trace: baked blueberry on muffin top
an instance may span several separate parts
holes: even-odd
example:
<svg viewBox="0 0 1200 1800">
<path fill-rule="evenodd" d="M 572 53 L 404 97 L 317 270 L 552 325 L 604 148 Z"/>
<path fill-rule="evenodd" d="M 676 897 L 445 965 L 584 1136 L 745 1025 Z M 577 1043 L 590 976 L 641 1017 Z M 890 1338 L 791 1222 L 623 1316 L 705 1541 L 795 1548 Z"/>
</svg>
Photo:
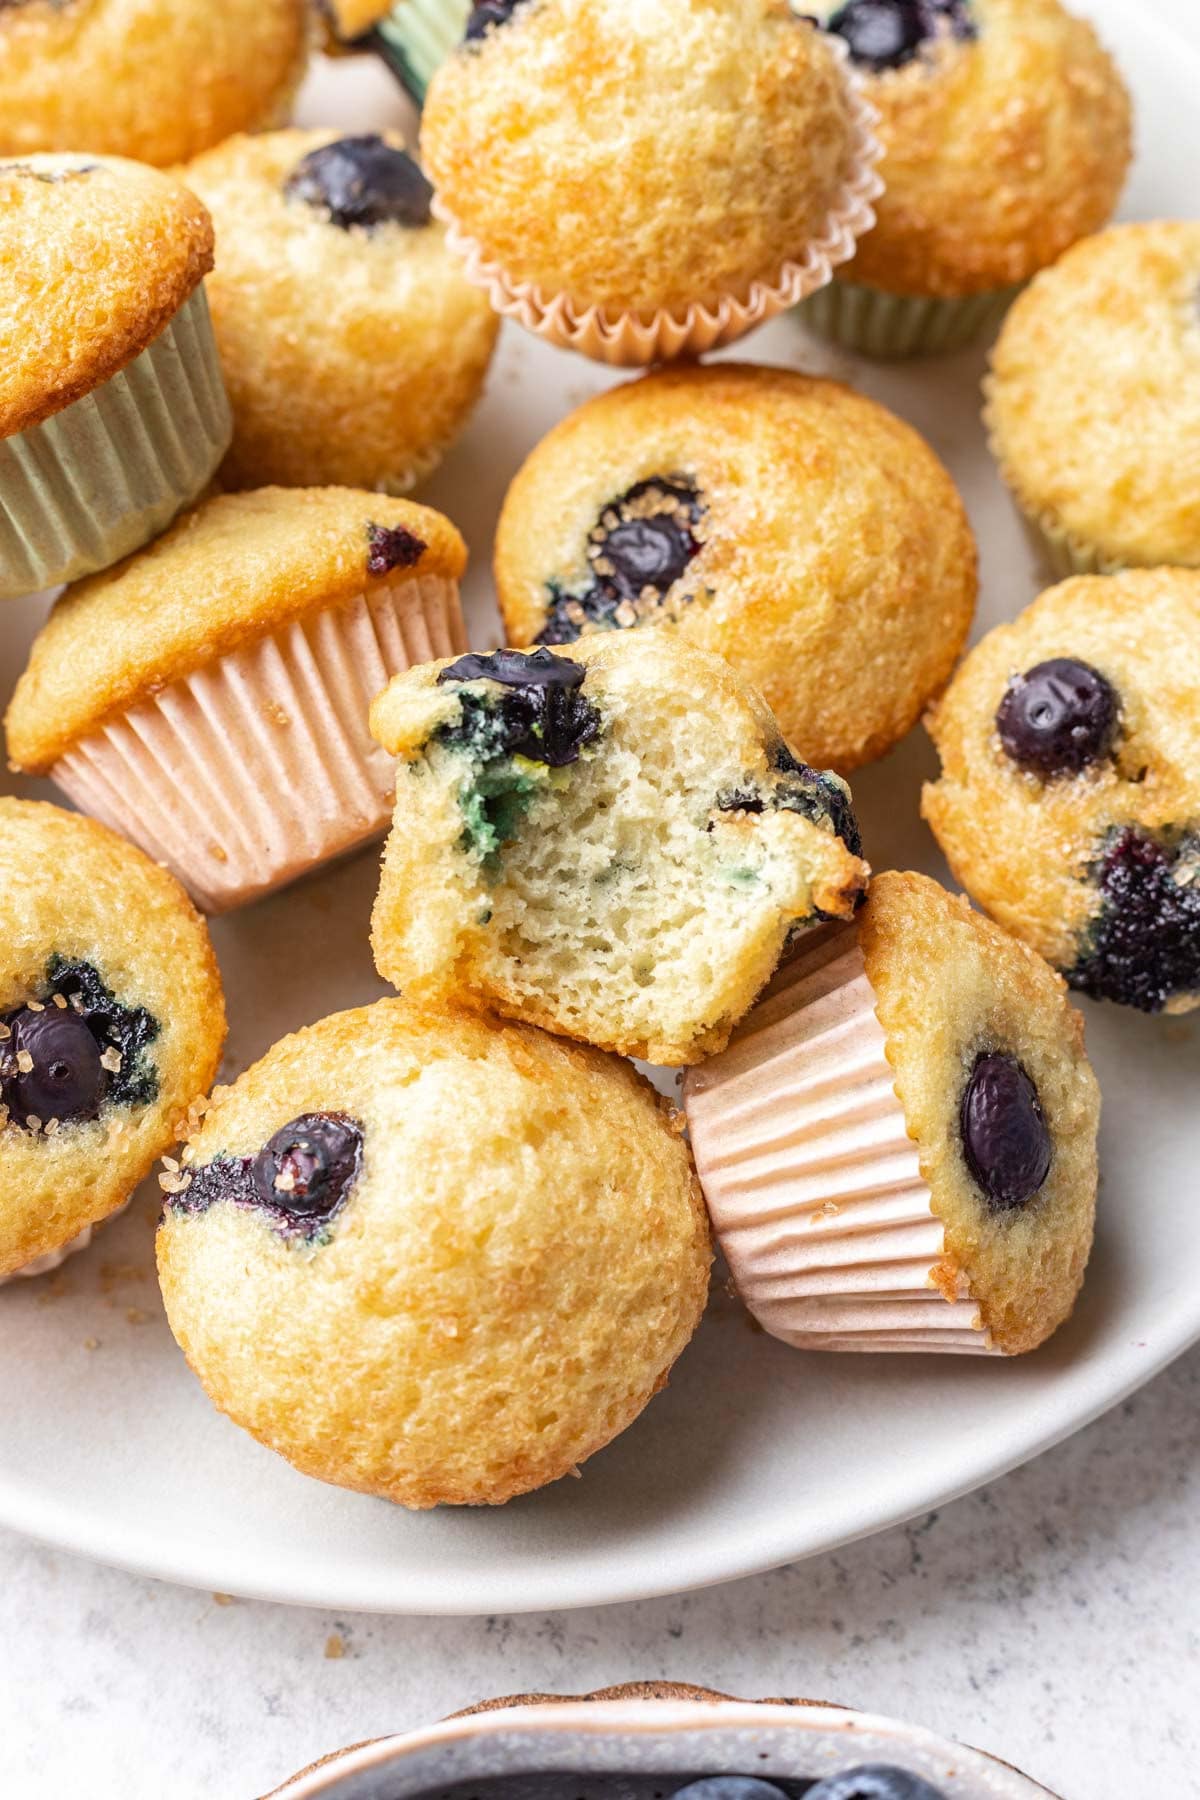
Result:
<svg viewBox="0 0 1200 1800">
<path fill-rule="evenodd" d="M 941 778 L 924 790 L 924 810 L 959 880 L 1004 926 L 1030 941 L 1082 992 L 1150 1012 L 1187 1010 L 1200 1000 L 1200 574 L 1164 569 L 1070 580 L 1047 592 L 1013 623 L 996 629 L 970 654 L 929 723 L 943 763 Z"/>
</svg>

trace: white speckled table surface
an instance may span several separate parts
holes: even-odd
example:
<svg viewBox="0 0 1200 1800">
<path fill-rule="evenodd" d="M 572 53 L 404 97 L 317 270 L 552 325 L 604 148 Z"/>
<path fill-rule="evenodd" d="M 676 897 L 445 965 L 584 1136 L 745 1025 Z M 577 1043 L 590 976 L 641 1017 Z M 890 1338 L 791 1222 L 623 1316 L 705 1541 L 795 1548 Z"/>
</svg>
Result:
<svg viewBox="0 0 1200 1800">
<path fill-rule="evenodd" d="M 642 1676 L 691 1680 L 747 1695 L 800 1692 L 910 1719 L 1000 1753 L 1071 1800 L 1183 1800 L 1200 1795 L 1200 1347 L 1120 1408 L 1032 1466 L 913 1524 L 773 1575 L 684 1597 L 566 1615 L 471 1620 L 383 1618 L 299 1611 L 177 1589 L 101 1568 L 0 1533 L 0 1792 L 9 1800 L 247 1800 L 333 1747 L 425 1722 L 488 1695 L 526 1690 L 578 1691 Z"/>
</svg>

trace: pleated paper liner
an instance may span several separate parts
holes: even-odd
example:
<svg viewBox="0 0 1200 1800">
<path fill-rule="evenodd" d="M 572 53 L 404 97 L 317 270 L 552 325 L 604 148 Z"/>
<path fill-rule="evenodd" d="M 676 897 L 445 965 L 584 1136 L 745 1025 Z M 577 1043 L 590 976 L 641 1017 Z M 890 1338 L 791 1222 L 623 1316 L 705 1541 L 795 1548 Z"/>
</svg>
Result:
<svg viewBox="0 0 1200 1800">
<path fill-rule="evenodd" d="M 494 309 L 547 341 L 610 365 L 635 367 L 703 353 L 731 343 L 830 283 L 834 268 L 852 258 L 857 240 L 876 222 L 872 203 L 884 189 L 875 167 L 883 153 L 873 130 L 878 117 L 849 61 L 845 40 L 831 35 L 828 46 L 840 62 L 851 100 L 854 164 L 844 188 L 823 229 L 799 259 L 784 261 L 773 280 L 754 282 L 746 296 L 726 295 L 710 306 L 695 303 L 679 312 L 660 311 L 648 316 L 596 306 L 579 309 L 565 295 L 548 295 L 535 284 L 514 282 L 457 223 L 436 196 L 433 211 L 447 226 L 447 244 L 462 258 L 467 279 L 488 291 Z"/>
<path fill-rule="evenodd" d="M 391 818 L 395 764 L 368 733 L 368 707 L 394 675 L 416 664 L 460 654 L 468 647 L 455 583 L 441 577 L 409 577 L 375 583 L 348 603 L 315 612 L 175 683 L 75 745 L 51 770 L 52 779 L 86 812 L 114 828 L 173 871 L 203 911 L 217 914 L 270 893 L 325 862 L 383 835 Z"/>
<path fill-rule="evenodd" d="M 900 359 L 950 353 L 989 338 L 998 328 L 1021 287 L 1014 286 L 957 299 L 942 299 L 891 294 L 874 287 L 837 278 L 809 297 L 798 313 L 807 328 L 847 350 L 882 359 Z"/>
<path fill-rule="evenodd" d="M 389 67 L 417 105 L 423 105 L 426 92 L 435 72 L 462 41 L 472 9 L 472 0 L 399 0 L 367 37 L 367 43 Z"/>
<path fill-rule="evenodd" d="M 715 1229 L 735 1283 L 748 1309 L 770 1334 L 802 1349 L 999 1354 L 964 1283 L 950 1296 L 938 1284 L 946 1242 L 905 1123 L 856 932 L 851 928 L 821 929 L 783 970 L 723 1054 L 687 1073 L 684 1095 L 696 1163 Z"/>
<path fill-rule="evenodd" d="M 97 389 L 26 432 L 0 441 L 0 599 L 17 597 L 108 567 L 161 532 L 208 484 L 229 446 L 233 427 L 202 285 L 140 356 Z"/>
</svg>

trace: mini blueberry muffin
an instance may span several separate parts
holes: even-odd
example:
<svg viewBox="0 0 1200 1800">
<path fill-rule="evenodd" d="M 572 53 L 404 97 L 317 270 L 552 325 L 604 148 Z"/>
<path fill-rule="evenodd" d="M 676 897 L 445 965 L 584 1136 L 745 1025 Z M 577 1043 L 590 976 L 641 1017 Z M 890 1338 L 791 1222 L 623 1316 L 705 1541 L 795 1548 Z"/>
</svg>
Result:
<svg viewBox="0 0 1200 1800">
<path fill-rule="evenodd" d="M 501 309 L 556 341 L 607 361 L 643 363 L 727 342 L 823 283 L 873 218 L 875 146 L 866 111 L 844 72 L 845 53 L 782 0 L 635 0 L 506 0 L 473 8 L 461 48 L 436 70 L 426 98 L 420 145 L 455 247 Z"/>
<path fill-rule="evenodd" d="M 661 622 L 702 647 L 722 654 L 765 696 L 786 739 L 811 763 L 847 771 L 883 754 L 915 724 L 926 704 L 948 681 L 969 629 L 977 590 L 976 549 L 964 509 L 948 472 L 921 438 L 895 416 L 844 386 L 780 369 L 724 364 L 659 372 L 597 396 L 559 424 L 534 451 L 509 489 L 496 540 L 496 584 L 510 644 L 563 644 L 587 634 Z"/>
<path fill-rule="evenodd" d="M 204 911 L 223 911 L 265 894 L 385 831 L 395 782 L 391 761 L 370 739 L 369 704 L 396 672 L 466 647 L 457 587 L 467 556 L 460 535 L 444 516 L 412 503 L 352 489 L 273 489 L 211 498 L 141 554 L 66 591 L 36 639 L 5 719 L 10 760 L 19 770 L 48 774 L 75 801 L 173 869 Z"/>
<path fill-rule="evenodd" d="M 162 1177 L 167 1199 L 158 1239 L 159 1270 L 170 1327 L 215 1404 L 306 1474 L 417 1508 L 446 1504 L 496 1504 L 568 1474 L 630 1424 L 664 1382 L 704 1311 L 711 1254 L 706 1218 L 676 1114 L 629 1065 L 535 1031 L 456 1011 L 425 1014 L 396 999 L 331 1017 L 282 1041 L 215 1101 L 184 1150 L 183 1168 Z"/>
<path fill-rule="evenodd" d="M 0 164 L 0 556 L 0 599 L 15 597 L 108 565 L 154 536 L 207 485 L 230 441 L 231 423 L 202 284 L 213 256 L 212 220 L 195 196 L 162 173 L 119 159 L 35 156 Z M 0 70 L 3 66 L 4 13 L 0 11 Z"/>
<path fill-rule="evenodd" d="M 98 152 L 164 166 L 184 161 L 235 132 L 284 121 L 307 64 L 310 30 L 306 0 L 124 0 L 6 0 L 0 7 L 0 154 L 24 155 L 39 151 Z"/>
<path fill-rule="evenodd" d="M 772 972 L 789 934 L 820 917 L 850 917 L 868 879 L 845 783 L 796 761 L 762 701 L 724 661 L 664 632 L 616 632 L 585 639 L 565 658 L 545 649 L 472 655 L 397 677 L 372 708 L 371 731 L 399 760 L 395 814 L 373 918 L 373 943 L 379 973 L 415 1000 L 486 1007 L 604 1047 L 663 1063 L 688 1063 L 719 1047 Z"/>
<path fill-rule="evenodd" d="M 121 1208 L 161 1154 L 180 1138 L 216 1074 L 225 1036 L 225 1013 L 220 979 L 206 928 L 173 878 L 106 828 L 52 806 L 0 797 L 0 1272 L 0 1276 L 40 1273 L 88 1241 L 92 1227 Z"/>
<path fill-rule="evenodd" d="M 1200 221 L 1121 225 L 1076 246 L 1034 282 L 1012 311 L 993 355 L 986 410 L 993 448 L 1005 479 L 1035 530 L 1054 573 L 1107 573 L 1129 565 L 1200 566 Z"/>
<path fill-rule="evenodd" d="M 885 191 L 877 206 L 877 223 L 834 283 L 809 302 L 805 315 L 812 326 L 853 349 L 888 356 L 956 349 L 997 325 L 1016 288 L 1112 216 L 1131 156 L 1131 105 L 1118 71 L 1090 26 L 1052 0 L 840 0 L 821 9 L 827 30 L 844 40 L 879 113 Z"/>
<path fill-rule="evenodd" d="M 430 213 L 431 188 L 398 140 L 374 135 L 346 138 L 324 129 L 235 138 L 189 165 L 185 177 L 212 211 L 218 234 L 218 262 L 210 285 L 214 323 L 234 411 L 234 442 L 221 474 L 226 486 L 340 484 L 402 494 L 431 471 L 464 425 L 483 387 L 499 325 L 485 297 L 467 282 Z"/>
<path fill-rule="evenodd" d="M 1000 923 L 1035 947 L 1080 991 L 1150 1012 L 1183 1012 L 1200 1004 L 1200 572 L 1164 569 L 1072 579 L 1044 594 L 1013 623 L 999 627 L 971 652 L 928 724 L 942 761 L 942 777 L 924 790 L 923 809 L 959 881 Z"/>
<path fill-rule="evenodd" d="M 768 1332 L 802 1349 L 1018 1354 L 1041 1344 L 1069 1316 L 1081 1284 L 1092 1240 L 1097 1183 L 1098 1088 L 1085 1052 L 1082 1019 L 1067 1002 L 1065 983 L 1031 950 L 922 875 L 887 872 L 876 878 L 855 927 L 829 928 L 787 964 L 722 1055 L 688 1074 L 684 1097 L 697 1167 L 719 1241 L 744 1302 Z"/>
</svg>

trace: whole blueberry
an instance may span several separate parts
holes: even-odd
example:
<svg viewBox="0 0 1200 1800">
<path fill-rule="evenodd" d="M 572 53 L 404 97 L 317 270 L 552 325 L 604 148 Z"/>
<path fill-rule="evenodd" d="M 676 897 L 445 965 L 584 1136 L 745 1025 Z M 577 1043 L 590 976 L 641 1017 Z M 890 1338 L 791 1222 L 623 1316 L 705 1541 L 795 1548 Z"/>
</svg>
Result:
<svg viewBox="0 0 1200 1800">
<path fill-rule="evenodd" d="M 628 519 L 615 527 L 608 535 L 603 548 L 604 559 L 612 566 L 612 578 L 620 589 L 630 597 L 635 597 L 648 587 L 664 593 L 678 580 L 695 554 L 695 539 L 685 523 L 676 516 L 664 514 L 645 518 Z"/>
<path fill-rule="evenodd" d="M 849 0 L 829 18 L 826 28 L 846 40 L 853 61 L 876 71 L 898 68 L 912 59 L 928 36 L 925 13 L 918 0 Z"/>
<path fill-rule="evenodd" d="M 1084 662 L 1071 658 L 1056 658 L 1043 662 L 1012 678 L 996 713 L 997 730 L 1006 753 L 1020 768 L 1048 778 L 1077 773 L 1109 754 L 1116 734 L 1119 707 L 1115 691 L 1103 674 Z"/>
<path fill-rule="evenodd" d="M 718 1775 L 700 1779 L 677 1791 L 674 1800 L 787 1800 L 782 1790 L 776 1784 L 753 1777 L 735 1775 Z"/>
<path fill-rule="evenodd" d="M 1035 1083 L 1016 1059 L 1002 1052 L 979 1055 L 963 1094 L 960 1112 L 961 1139 L 969 1169 L 993 1211 L 1010 1211 L 1022 1207 L 1044 1186 L 1052 1161 L 1052 1140 Z"/>
<path fill-rule="evenodd" d="M 809 1791 L 806 1800 L 946 1800 L 944 1793 L 921 1777 L 891 1765 L 874 1764 L 857 1767 L 821 1781 Z"/>
<path fill-rule="evenodd" d="M 386 143 L 378 134 L 342 138 L 317 148 L 304 157 L 284 184 L 285 195 L 326 212 L 332 223 L 343 229 L 354 227 L 370 228 L 393 223 L 416 229 L 430 224 L 433 189 L 418 166 L 405 152 Z"/>
<path fill-rule="evenodd" d="M 109 1075 L 101 1060 L 102 1048 L 84 1020 L 77 1013 L 52 1006 L 40 1011 L 24 1009 L 8 1017 L 10 1036 L 0 1046 L 4 1098 L 11 1113 L 21 1120 L 33 1115 L 43 1123 L 53 1118 L 63 1123 L 88 1121 L 97 1117 L 108 1089 Z"/>
<path fill-rule="evenodd" d="M 339 1113 L 310 1113 L 297 1118 L 276 1132 L 254 1159 L 250 1174 L 259 1201 L 300 1220 L 328 1218 L 345 1198 L 359 1175 L 362 1153 L 362 1130 L 355 1120 Z"/>
<path fill-rule="evenodd" d="M 492 29 L 506 24 L 523 0 L 480 0 L 472 8 L 465 30 L 465 41 L 480 40 Z"/>
</svg>

